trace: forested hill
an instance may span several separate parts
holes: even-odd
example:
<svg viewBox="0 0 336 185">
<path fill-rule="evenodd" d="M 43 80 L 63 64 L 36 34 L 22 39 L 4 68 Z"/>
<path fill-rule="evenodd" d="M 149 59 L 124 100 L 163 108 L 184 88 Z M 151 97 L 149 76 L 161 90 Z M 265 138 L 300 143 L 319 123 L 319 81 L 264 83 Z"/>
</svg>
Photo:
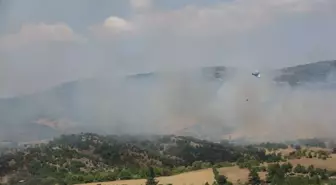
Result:
<svg viewBox="0 0 336 185">
<path fill-rule="evenodd" d="M 220 143 L 214 143 L 189 137 L 173 136 L 101 136 L 96 134 L 86 133 L 75 135 L 64 135 L 55 139 L 49 143 L 36 147 L 3 153 L 0 159 L 0 174 L 3 180 L 8 179 L 7 184 L 15 184 L 19 181 L 23 180 L 28 184 L 34 183 L 41 184 L 65 183 L 69 184 L 98 181 L 104 181 L 120 179 L 142 178 L 146 176 L 146 171 L 142 171 L 148 166 L 154 166 L 157 175 L 170 175 L 192 170 L 210 167 L 213 165 L 226 165 L 236 161 L 244 162 L 252 159 L 266 162 L 278 161 L 282 158 L 274 154 L 266 154 L 265 150 L 257 147 L 240 147 L 231 145 L 226 142 Z"/>
</svg>

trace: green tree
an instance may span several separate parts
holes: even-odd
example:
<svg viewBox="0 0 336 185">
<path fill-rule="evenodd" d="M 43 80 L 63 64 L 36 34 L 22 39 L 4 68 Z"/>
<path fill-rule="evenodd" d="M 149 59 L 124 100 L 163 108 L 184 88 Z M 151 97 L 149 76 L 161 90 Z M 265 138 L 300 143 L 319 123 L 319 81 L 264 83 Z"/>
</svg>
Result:
<svg viewBox="0 0 336 185">
<path fill-rule="evenodd" d="M 293 167 L 291 163 L 285 163 L 281 165 L 281 169 L 285 172 L 283 173 L 287 173 L 291 172 Z"/>
<path fill-rule="evenodd" d="M 153 167 L 149 167 L 148 175 L 147 178 L 146 185 L 157 185 L 158 183 L 158 182 L 155 178 L 155 173 Z"/>
<path fill-rule="evenodd" d="M 328 180 L 329 178 L 327 172 L 327 170 L 326 169 L 316 168 L 315 170 L 316 174 L 320 176 L 321 180 Z"/>
<path fill-rule="evenodd" d="M 320 178 L 316 175 L 315 175 L 313 176 L 312 176 L 310 180 L 311 181 L 311 185 L 312 184 L 320 185 L 321 183 L 321 182 Z"/>
<path fill-rule="evenodd" d="M 212 170 L 214 175 L 215 181 L 216 181 L 219 175 L 219 173 L 217 169 L 213 167 Z"/>
<path fill-rule="evenodd" d="M 278 163 L 276 164 L 272 164 L 268 166 L 268 172 L 266 177 L 266 181 L 269 182 L 271 182 L 271 184 L 275 184 L 276 185 L 283 183 L 285 177 L 285 173 Z"/>
<path fill-rule="evenodd" d="M 193 170 L 197 170 L 202 169 L 202 161 L 196 161 L 192 163 L 192 168 Z"/>
<path fill-rule="evenodd" d="M 259 185 L 261 184 L 261 180 L 259 176 L 259 175 L 256 170 L 251 170 L 248 177 L 248 183 L 251 185 Z"/>
<path fill-rule="evenodd" d="M 313 156 L 311 152 L 308 153 L 308 158 L 312 158 Z"/>
<path fill-rule="evenodd" d="M 316 173 L 315 169 L 313 165 L 309 165 L 311 166 L 308 166 L 307 170 L 310 176 L 312 177 L 317 174 Z"/>
<path fill-rule="evenodd" d="M 213 184 L 216 185 L 229 185 L 233 184 L 229 181 L 228 181 L 227 177 L 223 175 L 219 175 L 219 173 L 217 169 L 216 168 L 212 168 L 215 180 Z"/>
<path fill-rule="evenodd" d="M 296 173 L 300 173 L 304 174 L 308 172 L 307 171 L 305 167 L 299 164 L 294 168 L 293 172 L 294 171 Z"/>
<path fill-rule="evenodd" d="M 217 179 L 216 180 L 218 185 L 231 185 L 232 183 L 228 181 L 227 177 L 223 175 L 219 175 Z"/>
<path fill-rule="evenodd" d="M 122 180 L 127 180 L 132 179 L 132 175 L 130 171 L 126 169 L 123 169 L 119 174 L 119 178 Z"/>
</svg>

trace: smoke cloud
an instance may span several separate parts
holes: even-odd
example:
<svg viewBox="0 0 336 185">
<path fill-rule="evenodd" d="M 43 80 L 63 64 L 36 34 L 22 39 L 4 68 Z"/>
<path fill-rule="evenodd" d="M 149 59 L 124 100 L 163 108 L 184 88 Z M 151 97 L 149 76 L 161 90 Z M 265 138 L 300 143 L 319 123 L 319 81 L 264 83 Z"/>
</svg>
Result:
<svg viewBox="0 0 336 185">
<path fill-rule="evenodd" d="M 78 102 L 93 102 L 87 112 L 81 112 L 81 114 L 96 114 L 95 123 L 91 126 L 103 128 L 106 133 L 151 134 L 186 134 L 185 130 L 195 127 L 200 127 L 195 131 L 197 135 L 226 139 L 230 136 L 235 139 L 243 137 L 253 141 L 282 141 L 300 138 L 325 137 L 334 137 L 335 117 L 334 112 L 336 104 L 332 97 L 336 89 L 332 86 L 335 80 L 330 78 L 328 82 L 314 83 L 293 87 L 288 84 L 278 84 L 273 81 L 274 76 L 273 71 L 263 73 L 261 78 L 252 77 L 251 71 L 239 70 L 226 76 L 223 81 L 216 79 L 208 79 L 204 77 L 204 73 L 199 69 L 186 69 L 174 71 L 159 71 L 153 75 L 141 77 L 135 77 L 126 82 L 123 78 L 113 82 L 104 81 L 92 92 L 91 96 L 82 97 Z M 330 87 L 322 89 L 322 85 Z M 83 108 L 89 105 L 78 106 Z M 85 94 L 90 90 L 86 89 Z"/>
<path fill-rule="evenodd" d="M 210 3 L 205 5 L 193 4 L 173 9 L 163 9 L 159 1 L 142 0 L 95 3 L 88 1 L 54 1 L 52 5 L 41 6 L 42 1 L 34 0 L 20 2 L 14 1 L 0 1 L 0 93 L 3 98 L 0 102 L 3 123 L 12 126 L 15 131 L 22 122 L 35 122 L 40 118 L 66 120 L 62 127 L 67 128 L 71 125 L 72 131 L 87 130 L 108 133 L 180 133 L 199 125 L 197 132 L 207 136 L 228 137 L 229 133 L 234 137 L 248 137 L 257 140 L 282 140 L 301 137 L 317 137 L 334 136 L 335 117 L 332 112 L 336 107 L 336 103 L 332 96 L 335 90 L 322 88 L 317 84 L 305 85 L 298 87 L 275 84 L 273 78 L 277 75 L 271 69 L 336 58 L 335 36 L 336 26 L 334 19 L 336 4 L 333 0 L 317 1 L 309 0 L 277 1 L 279 0 L 234 1 Z M 215 66 L 236 67 L 234 73 L 229 67 L 223 80 L 206 78 L 201 69 L 205 66 Z M 155 74 L 128 78 L 128 74 L 152 72 Z M 262 78 L 256 78 L 250 74 L 257 69 L 262 71 Z M 77 81 L 55 89 L 51 88 L 69 81 Z M 50 124 L 50 121 L 39 120 L 38 124 Z M 171 1 L 172 7 L 183 0 Z M 335 81 L 331 74 L 328 85 Z M 4 97 L 21 97 L 11 99 Z"/>
</svg>

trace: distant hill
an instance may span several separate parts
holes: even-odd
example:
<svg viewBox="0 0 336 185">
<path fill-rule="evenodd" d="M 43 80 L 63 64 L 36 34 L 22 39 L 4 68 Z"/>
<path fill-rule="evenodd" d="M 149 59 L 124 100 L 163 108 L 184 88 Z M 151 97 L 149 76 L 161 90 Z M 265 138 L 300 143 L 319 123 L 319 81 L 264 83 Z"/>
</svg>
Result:
<svg viewBox="0 0 336 185">
<path fill-rule="evenodd" d="M 284 82 L 288 83 L 293 86 L 298 85 L 301 83 L 311 83 L 336 82 L 336 60 L 332 61 L 324 61 L 313 63 L 306 64 L 290 67 L 284 68 L 277 71 L 280 74 L 273 79 L 278 82 Z"/>
<path fill-rule="evenodd" d="M 35 140 L 43 136 L 53 136 L 62 133 L 88 131 L 103 133 L 113 130 L 117 133 L 123 132 L 117 124 L 125 126 L 128 124 L 123 122 L 122 118 L 119 119 L 118 116 L 123 117 L 118 109 L 126 110 L 128 109 L 133 112 L 141 112 L 141 105 L 145 105 L 149 100 L 151 91 L 159 88 L 161 82 L 159 80 L 160 76 L 154 73 L 147 73 L 145 74 L 136 74 L 123 77 L 116 82 L 107 79 L 89 79 L 65 83 L 45 91 L 29 95 L 11 98 L 0 99 L 0 139 L 22 140 L 31 139 Z M 200 70 L 195 73 L 186 71 L 186 79 L 195 76 L 205 81 L 199 84 L 204 84 L 207 81 L 216 83 L 208 85 L 215 89 L 221 84 L 220 78 L 224 78 L 226 71 L 226 67 L 207 67 Z M 25 127 L 34 128 L 41 126 L 34 134 Z M 113 113 L 113 119 L 110 118 Z M 114 119 L 113 123 L 109 122 Z"/>
<path fill-rule="evenodd" d="M 117 82 L 104 79 L 89 79 L 65 83 L 61 85 L 39 93 L 12 98 L 0 99 L 0 140 L 6 139 L 13 140 L 33 140 L 56 136 L 63 133 L 96 132 L 104 134 L 113 133 L 142 133 L 148 130 L 154 131 L 160 129 L 160 125 L 148 125 L 152 120 L 144 115 L 151 114 L 147 107 L 149 103 L 154 104 L 152 93 L 162 89 L 160 84 L 165 83 L 172 85 L 177 81 L 181 80 L 176 88 L 180 88 L 181 98 L 187 100 L 195 97 L 188 97 L 188 94 L 183 95 L 183 91 L 193 91 L 200 94 L 203 99 L 195 99 L 201 104 L 211 100 L 215 95 L 220 86 L 234 73 L 239 70 L 222 66 L 211 66 L 189 71 L 180 71 L 171 77 L 178 77 L 176 81 L 172 80 L 168 82 L 160 79 L 162 74 L 153 72 L 141 74 L 135 74 L 122 77 Z M 283 83 L 287 83 L 293 86 L 298 86 L 303 83 L 331 83 L 335 81 L 336 61 L 324 61 L 280 69 L 274 72 L 276 74 L 274 81 Z M 216 131 L 227 131 L 230 129 L 214 123 L 212 130 L 198 125 L 187 126 L 191 128 L 182 133 L 187 133 L 194 132 L 190 135 L 202 135 Z M 197 108 L 198 104 L 191 104 L 192 108 Z M 167 103 L 180 103 L 168 100 Z M 183 86 L 190 86 L 189 90 Z M 142 127 L 135 127 L 138 123 Z M 129 110 L 128 114 L 125 110 Z"/>
</svg>

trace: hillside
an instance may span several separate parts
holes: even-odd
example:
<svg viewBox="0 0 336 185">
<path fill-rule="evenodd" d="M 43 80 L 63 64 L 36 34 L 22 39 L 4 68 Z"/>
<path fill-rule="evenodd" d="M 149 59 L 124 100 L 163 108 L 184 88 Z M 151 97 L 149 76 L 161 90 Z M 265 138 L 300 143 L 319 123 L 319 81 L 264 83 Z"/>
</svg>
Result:
<svg viewBox="0 0 336 185">
<path fill-rule="evenodd" d="M 284 82 L 288 83 L 293 86 L 300 85 L 298 84 L 305 83 L 321 83 L 325 82 L 330 83 L 335 83 L 336 79 L 336 60 L 332 61 L 324 61 L 313 63 L 305 64 L 291 67 L 283 68 L 276 72 L 280 74 L 274 79 L 274 80 L 278 82 Z"/>
<path fill-rule="evenodd" d="M 154 166 L 157 176 L 166 176 L 204 168 L 208 168 L 215 164 L 219 167 L 222 165 L 227 165 L 233 162 L 255 159 L 262 161 L 274 162 L 280 160 L 279 156 L 272 154 L 266 154 L 265 150 L 254 147 L 240 147 L 231 145 L 225 142 L 220 144 L 188 137 L 176 136 L 114 136 L 112 135 L 104 136 L 88 133 L 84 133 L 76 135 L 64 135 L 55 139 L 47 144 L 43 144 L 37 147 L 7 151 L 0 156 L 0 170 L 2 179 L 10 184 L 14 184 L 23 179 L 28 184 L 34 182 L 43 184 L 43 180 L 59 181 L 65 180 L 67 184 L 109 180 L 143 178 L 146 176 L 146 166 Z"/>
<path fill-rule="evenodd" d="M 153 97 L 152 94 L 161 89 L 162 83 L 171 83 L 166 81 L 161 76 L 150 73 L 145 75 L 138 74 L 122 77 L 116 81 L 108 79 L 88 79 L 79 81 L 69 82 L 48 90 L 34 94 L 11 98 L 4 99 L 0 99 L 0 140 L 8 139 L 18 141 L 34 140 L 48 136 L 52 137 L 61 133 L 72 133 L 87 132 L 87 131 L 105 134 L 126 132 L 131 133 L 129 128 L 135 125 L 142 125 L 142 127 L 134 130 L 134 132 L 143 132 L 151 129 L 151 133 L 161 128 L 155 128 L 151 125 L 145 126 L 150 120 L 143 119 L 145 114 L 151 114 L 150 106 L 154 109 L 156 105 L 149 105 Z M 178 75 L 179 81 L 186 81 L 180 83 L 190 83 L 182 86 L 187 88 L 204 87 L 207 94 L 202 101 L 206 102 L 213 98 L 212 95 L 221 84 L 220 78 L 224 77 L 225 68 L 221 67 L 209 67 L 199 71 L 187 71 L 185 75 Z M 32 127 L 42 127 L 36 131 L 44 129 L 44 132 L 35 132 L 33 135 L 26 127 Z M 128 115 L 124 115 L 126 111 L 134 117 L 131 120 L 127 119 Z M 99 124 L 99 127 L 92 125 L 94 123 Z M 143 110 L 142 106 L 148 107 Z"/>
<path fill-rule="evenodd" d="M 135 74 L 121 77 L 117 80 L 103 79 L 88 79 L 79 81 L 69 82 L 43 92 L 12 98 L 0 99 L 0 140 L 26 141 L 31 140 L 48 139 L 61 134 L 87 132 L 93 132 L 103 134 L 117 133 L 134 134 L 152 133 L 173 134 L 178 133 L 208 138 L 218 132 L 229 133 L 231 128 L 218 123 L 217 119 L 205 120 L 212 127 L 205 127 L 198 122 L 204 118 L 194 117 L 202 112 L 202 108 L 215 99 L 218 89 L 239 69 L 228 68 L 221 66 L 207 67 L 199 69 L 194 69 L 173 73 L 167 78 L 162 74 L 153 72 L 142 74 Z M 326 82 L 327 86 L 335 86 L 335 82 L 336 61 L 325 61 L 280 69 L 271 73 L 277 75 L 273 78 L 277 82 L 287 83 L 293 86 L 299 86 L 303 84 L 313 84 Z M 164 110 L 157 108 L 162 106 Z M 164 115 L 170 113 L 174 115 Z"/>
<path fill-rule="evenodd" d="M 335 156 L 331 154 L 331 150 L 314 147 L 321 145 L 314 140 L 301 141 L 307 146 L 295 145 L 295 148 L 279 143 L 264 143 L 252 145 L 240 146 L 230 144 L 226 141 L 215 143 L 190 137 L 167 135 L 163 136 L 157 135 L 140 135 L 136 136 L 122 135 L 101 135 L 90 133 L 80 133 L 82 134 L 62 135 L 45 144 L 42 143 L 31 147 L 7 150 L 0 155 L 0 179 L 2 184 L 9 185 L 19 184 L 26 185 L 44 185 L 93 183 L 98 184 L 102 182 L 114 181 L 106 184 L 126 184 L 130 185 L 138 183 L 143 184 L 144 178 L 148 177 L 148 166 L 153 167 L 156 176 L 160 176 L 160 182 L 168 184 L 172 183 L 179 184 L 183 182 L 202 184 L 206 182 L 213 182 L 216 169 L 220 175 L 225 175 L 234 183 L 240 179 L 244 182 L 248 180 L 249 171 L 257 171 L 264 181 L 271 181 L 276 167 L 281 169 L 277 174 L 283 180 L 305 181 L 318 180 L 325 180 L 336 175 L 335 171 Z M 283 162 L 290 162 L 295 166 Z M 295 176 L 302 173 L 304 176 Z"/>
</svg>

